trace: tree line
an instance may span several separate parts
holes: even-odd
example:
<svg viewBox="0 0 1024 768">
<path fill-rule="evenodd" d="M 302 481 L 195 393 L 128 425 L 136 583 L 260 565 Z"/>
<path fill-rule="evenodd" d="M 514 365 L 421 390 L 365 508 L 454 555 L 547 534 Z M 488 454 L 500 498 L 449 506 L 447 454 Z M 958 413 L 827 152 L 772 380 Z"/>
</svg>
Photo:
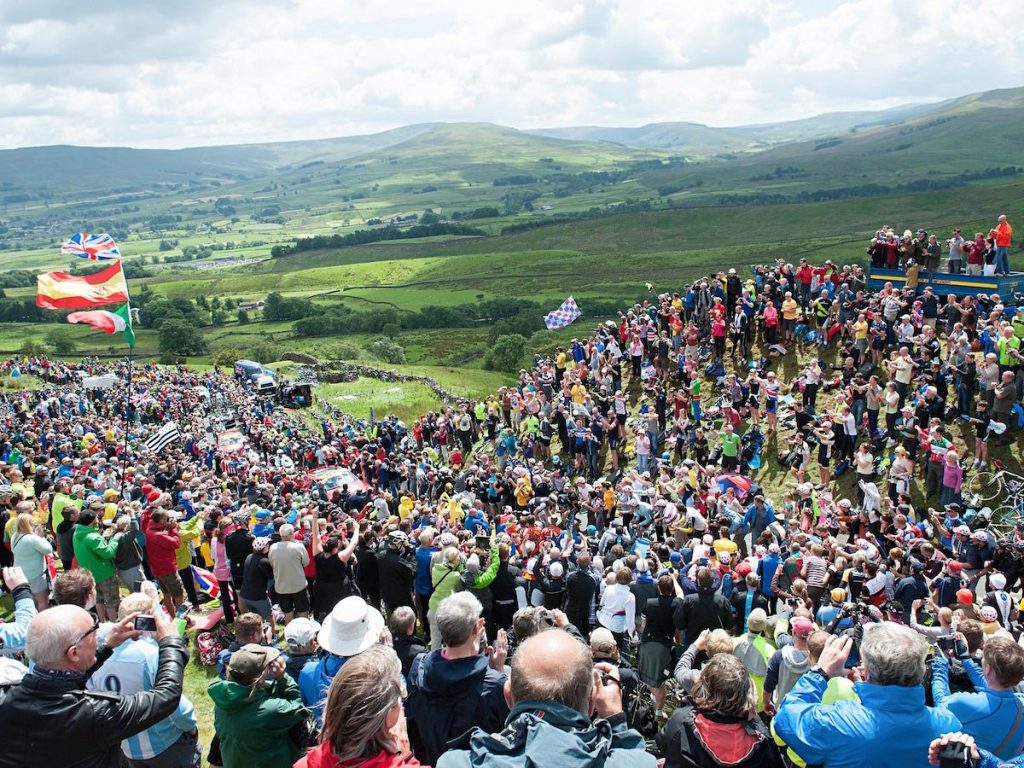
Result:
<svg viewBox="0 0 1024 768">
<path fill-rule="evenodd" d="M 462 224 L 437 222 L 429 224 L 419 224 L 403 229 L 390 225 L 377 229 L 361 230 L 345 235 L 319 235 L 297 239 L 293 245 L 276 245 L 271 250 L 271 257 L 278 258 L 305 251 L 333 248 L 342 248 L 390 240 L 415 239 L 443 235 L 468 236 L 483 236 L 487 234 L 481 229 Z"/>
</svg>

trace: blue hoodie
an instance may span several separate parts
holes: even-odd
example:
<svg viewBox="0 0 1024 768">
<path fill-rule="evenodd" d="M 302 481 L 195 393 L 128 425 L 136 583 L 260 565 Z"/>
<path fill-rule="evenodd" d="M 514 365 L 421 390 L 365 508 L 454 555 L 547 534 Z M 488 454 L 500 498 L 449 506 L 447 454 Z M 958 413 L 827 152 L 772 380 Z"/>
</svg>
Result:
<svg viewBox="0 0 1024 768">
<path fill-rule="evenodd" d="M 318 726 L 322 725 L 323 711 L 328 691 L 332 681 L 347 660 L 347 657 L 342 657 L 331 654 L 327 654 L 320 658 L 308 661 L 299 675 L 298 684 L 303 704 L 312 710 Z"/>
</svg>

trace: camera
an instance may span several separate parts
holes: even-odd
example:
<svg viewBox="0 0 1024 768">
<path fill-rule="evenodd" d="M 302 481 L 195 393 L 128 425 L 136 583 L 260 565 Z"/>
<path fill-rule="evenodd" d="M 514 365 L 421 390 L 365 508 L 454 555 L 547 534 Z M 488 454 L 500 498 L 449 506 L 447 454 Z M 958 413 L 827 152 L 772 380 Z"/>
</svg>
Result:
<svg viewBox="0 0 1024 768">
<path fill-rule="evenodd" d="M 141 615 L 134 618 L 134 627 L 135 631 L 153 632 L 158 628 L 154 617 L 150 615 Z"/>
</svg>

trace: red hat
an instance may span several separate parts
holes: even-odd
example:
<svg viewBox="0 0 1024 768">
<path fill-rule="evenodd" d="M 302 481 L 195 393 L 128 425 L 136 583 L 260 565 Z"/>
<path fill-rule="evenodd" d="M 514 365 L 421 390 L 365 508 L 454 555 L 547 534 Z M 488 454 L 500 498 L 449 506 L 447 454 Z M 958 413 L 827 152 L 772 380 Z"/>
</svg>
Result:
<svg viewBox="0 0 1024 768">
<path fill-rule="evenodd" d="M 964 588 L 957 591 L 956 595 L 958 603 L 969 605 L 974 603 L 974 594 L 968 589 Z"/>
<path fill-rule="evenodd" d="M 814 630 L 814 625 L 809 619 L 802 617 L 797 617 L 790 622 L 790 627 L 793 635 L 808 637 Z"/>
<path fill-rule="evenodd" d="M 959 573 L 962 569 L 962 565 L 957 561 L 953 561 L 951 560 L 946 562 L 946 565 L 949 570 L 954 573 Z"/>
<path fill-rule="evenodd" d="M 160 500 L 161 496 L 160 492 L 156 490 L 151 490 L 146 498 L 149 503 L 155 503 Z"/>
</svg>

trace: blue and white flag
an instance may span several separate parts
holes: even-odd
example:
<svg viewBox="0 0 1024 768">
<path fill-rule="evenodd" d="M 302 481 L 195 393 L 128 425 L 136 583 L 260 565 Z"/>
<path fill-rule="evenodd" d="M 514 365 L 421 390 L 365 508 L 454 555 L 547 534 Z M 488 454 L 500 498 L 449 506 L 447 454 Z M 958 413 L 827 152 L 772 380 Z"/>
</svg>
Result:
<svg viewBox="0 0 1024 768">
<path fill-rule="evenodd" d="M 582 314 L 573 297 L 569 296 L 561 305 L 558 309 L 546 315 L 544 322 L 548 330 L 560 329 L 566 327 L 576 320 Z"/>
</svg>

